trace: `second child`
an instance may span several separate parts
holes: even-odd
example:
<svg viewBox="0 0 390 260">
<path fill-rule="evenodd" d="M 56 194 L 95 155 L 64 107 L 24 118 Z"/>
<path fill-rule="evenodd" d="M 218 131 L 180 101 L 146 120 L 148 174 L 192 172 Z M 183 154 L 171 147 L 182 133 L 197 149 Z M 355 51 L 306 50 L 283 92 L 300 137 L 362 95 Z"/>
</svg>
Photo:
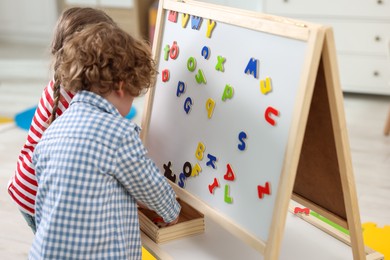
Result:
<svg viewBox="0 0 390 260">
<path fill-rule="evenodd" d="M 153 84 L 156 73 L 148 45 L 133 38 L 117 27 L 107 23 L 101 23 L 96 25 L 88 26 L 67 41 L 58 55 L 60 59 L 55 71 L 55 77 L 59 79 L 64 89 L 77 94 L 73 98 L 68 109 L 48 127 L 34 151 L 32 161 L 35 169 L 38 186 L 35 208 L 37 231 L 29 255 L 29 259 L 141 259 L 141 246 L 137 202 L 147 206 L 161 216 L 165 222 L 173 224 L 178 221 L 180 206 L 172 188 L 153 162 L 148 156 L 139 136 L 139 127 L 124 117 L 130 110 L 134 98 L 142 94 Z"/>
</svg>

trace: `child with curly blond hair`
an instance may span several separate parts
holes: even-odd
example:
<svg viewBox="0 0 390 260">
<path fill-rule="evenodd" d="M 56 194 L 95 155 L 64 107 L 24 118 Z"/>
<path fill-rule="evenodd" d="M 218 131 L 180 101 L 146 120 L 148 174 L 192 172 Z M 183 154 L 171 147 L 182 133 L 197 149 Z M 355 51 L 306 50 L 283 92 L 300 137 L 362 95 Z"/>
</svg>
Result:
<svg viewBox="0 0 390 260">
<path fill-rule="evenodd" d="M 8 192 L 12 199 L 18 207 L 30 227 L 34 233 L 36 232 L 35 217 L 35 202 L 38 185 L 35 176 L 35 170 L 31 160 L 35 147 L 50 123 L 63 113 L 68 107 L 70 102 L 74 95 L 74 93 L 65 90 L 61 87 L 61 83 L 58 78 L 52 78 L 43 91 L 33 118 L 30 127 L 26 140 L 18 156 L 16 167 L 15 171 L 8 184 Z M 51 47 L 51 54 L 56 55 L 62 48 L 64 43 L 73 37 L 74 33 L 80 31 L 87 25 L 95 24 L 104 22 L 116 25 L 112 18 L 102 11 L 94 8 L 86 7 L 72 7 L 63 11 L 58 19 L 54 32 Z"/>
<path fill-rule="evenodd" d="M 166 223 L 175 224 L 178 219 L 180 207 L 172 188 L 153 162 L 148 156 L 139 136 L 139 127 L 124 117 L 129 112 L 134 98 L 142 94 L 153 85 L 156 73 L 155 65 L 151 57 L 149 47 L 146 43 L 136 40 L 116 26 L 106 23 L 100 23 L 86 27 L 71 38 L 56 55 L 55 77 L 59 80 L 64 89 L 75 94 L 68 109 L 48 127 L 34 151 L 32 160 L 38 184 L 38 191 L 36 196 L 35 213 L 37 230 L 29 255 L 29 259 L 141 259 L 141 249 L 140 232 L 137 207 L 137 201 L 153 210 L 163 218 Z"/>
</svg>

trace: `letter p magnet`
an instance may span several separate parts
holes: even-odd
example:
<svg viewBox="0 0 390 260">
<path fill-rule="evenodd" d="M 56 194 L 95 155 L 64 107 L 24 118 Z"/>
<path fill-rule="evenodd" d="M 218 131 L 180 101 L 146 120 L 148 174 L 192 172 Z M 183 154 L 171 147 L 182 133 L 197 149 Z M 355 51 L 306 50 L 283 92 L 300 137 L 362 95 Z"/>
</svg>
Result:
<svg viewBox="0 0 390 260">
<path fill-rule="evenodd" d="M 234 89 L 231 85 L 227 84 L 226 85 L 222 95 L 222 101 L 225 101 L 227 99 L 231 99 L 233 97 L 234 93 Z"/>
</svg>

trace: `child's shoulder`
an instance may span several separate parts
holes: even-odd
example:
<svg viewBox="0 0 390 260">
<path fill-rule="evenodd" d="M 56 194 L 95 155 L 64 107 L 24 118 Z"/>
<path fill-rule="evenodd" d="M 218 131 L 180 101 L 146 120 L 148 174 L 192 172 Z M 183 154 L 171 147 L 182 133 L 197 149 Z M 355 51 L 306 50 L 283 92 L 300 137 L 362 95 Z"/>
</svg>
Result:
<svg viewBox="0 0 390 260">
<path fill-rule="evenodd" d="M 111 131 L 115 132 L 118 136 L 128 135 L 132 136 L 133 135 L 139 135 L 141 131 L 141 129 L 137 124 L 126 118 L 118 115 L 119 114 L 110 114 L 110 118 L 106 118 L 104 119 L 109 121 L 108 127 L 109 127 Z"/>
<path fill-rule="evenodd" d="M 122 129 L 125 133 L 129 133 L 131 135 L 139 135 L 141 131 L 141 127 L 140 127 L 136 124 L 128 119 L 124 118 L 119 119 L 122 121 L 123 125 L 123 129 Z"/>
</svg>

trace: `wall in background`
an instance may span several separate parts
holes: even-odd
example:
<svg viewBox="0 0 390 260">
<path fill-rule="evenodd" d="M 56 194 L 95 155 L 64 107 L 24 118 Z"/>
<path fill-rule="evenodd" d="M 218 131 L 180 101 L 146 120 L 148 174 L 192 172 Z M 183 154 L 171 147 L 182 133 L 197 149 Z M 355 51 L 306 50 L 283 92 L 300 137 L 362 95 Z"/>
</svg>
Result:
<svg viewBox="0 0 390 260">
<path fill-rule="evenodd" d="M 20 0 L 16 1 L 10 0 L 0 0 L 0 41 L 10 41 L 46 44 L 51 41 L 52 32 L 59 14 L 64 6 L 86 6 L 99 7 L 108 10 L 109 14 L 118 19 L 119 24 L 124 23 L 124 26 L 129 32 L 137 34 L 134 29 L 129 27 L 140 27 L 142 36 L 147 36 L 147 32 L 143 31 L 142 23 L 147 22 L 146 11 L 136 18 L 140 20 L 141 25 L 128 22 L 124 22 L 124 16 L 133 16 L 133 19 L 128 19 L 134 21 L 134 14 L 130 13 L 137 7 L 147 10 L 148 6 L 144 6 L 144 1 L 149 5 L 154 1 L 137 0 L 139 1 L 129 0 L 59 0 L 55 1 L 51 0 Z M 262 7 L 262 1 L 244 0 L 239 1 L 233 0 L 202 0 L 200 1 L 244 9 L 260 11 Z M 126 12 L 124 15 L 120 12 Z"/>
<path fill-rule="evenodd" d="M 109 7 L 128 8 L 132 8 L 134 4 L 134 1 L 132 0 L 66 0 L 65 2 L 70 5 L 83 5 L 94 6 Z"/>
<path fill-rule="evenodd" d="M 10 41 L 38 43 L 45 43 L 49 42 L 58 16 L 57 5 L 57 1 L 49 0 L 36 0 L 32 1 L 28 0 L 20 0 L 16 1 L 10 0 L 2 0 L 0 3 L 0 41 Z"/>
<path fill-rule="evenodd" d="M 233 0 L 200 0 L 198 1 L 205 2 L 221 5 L 229 6 L 231 7 L 243 9 L 255 11 L 261 11 L 262 9 L 262 0 L 252 1 L 254 0 L 239 0 L 241 1 Z"/>
</svg>

